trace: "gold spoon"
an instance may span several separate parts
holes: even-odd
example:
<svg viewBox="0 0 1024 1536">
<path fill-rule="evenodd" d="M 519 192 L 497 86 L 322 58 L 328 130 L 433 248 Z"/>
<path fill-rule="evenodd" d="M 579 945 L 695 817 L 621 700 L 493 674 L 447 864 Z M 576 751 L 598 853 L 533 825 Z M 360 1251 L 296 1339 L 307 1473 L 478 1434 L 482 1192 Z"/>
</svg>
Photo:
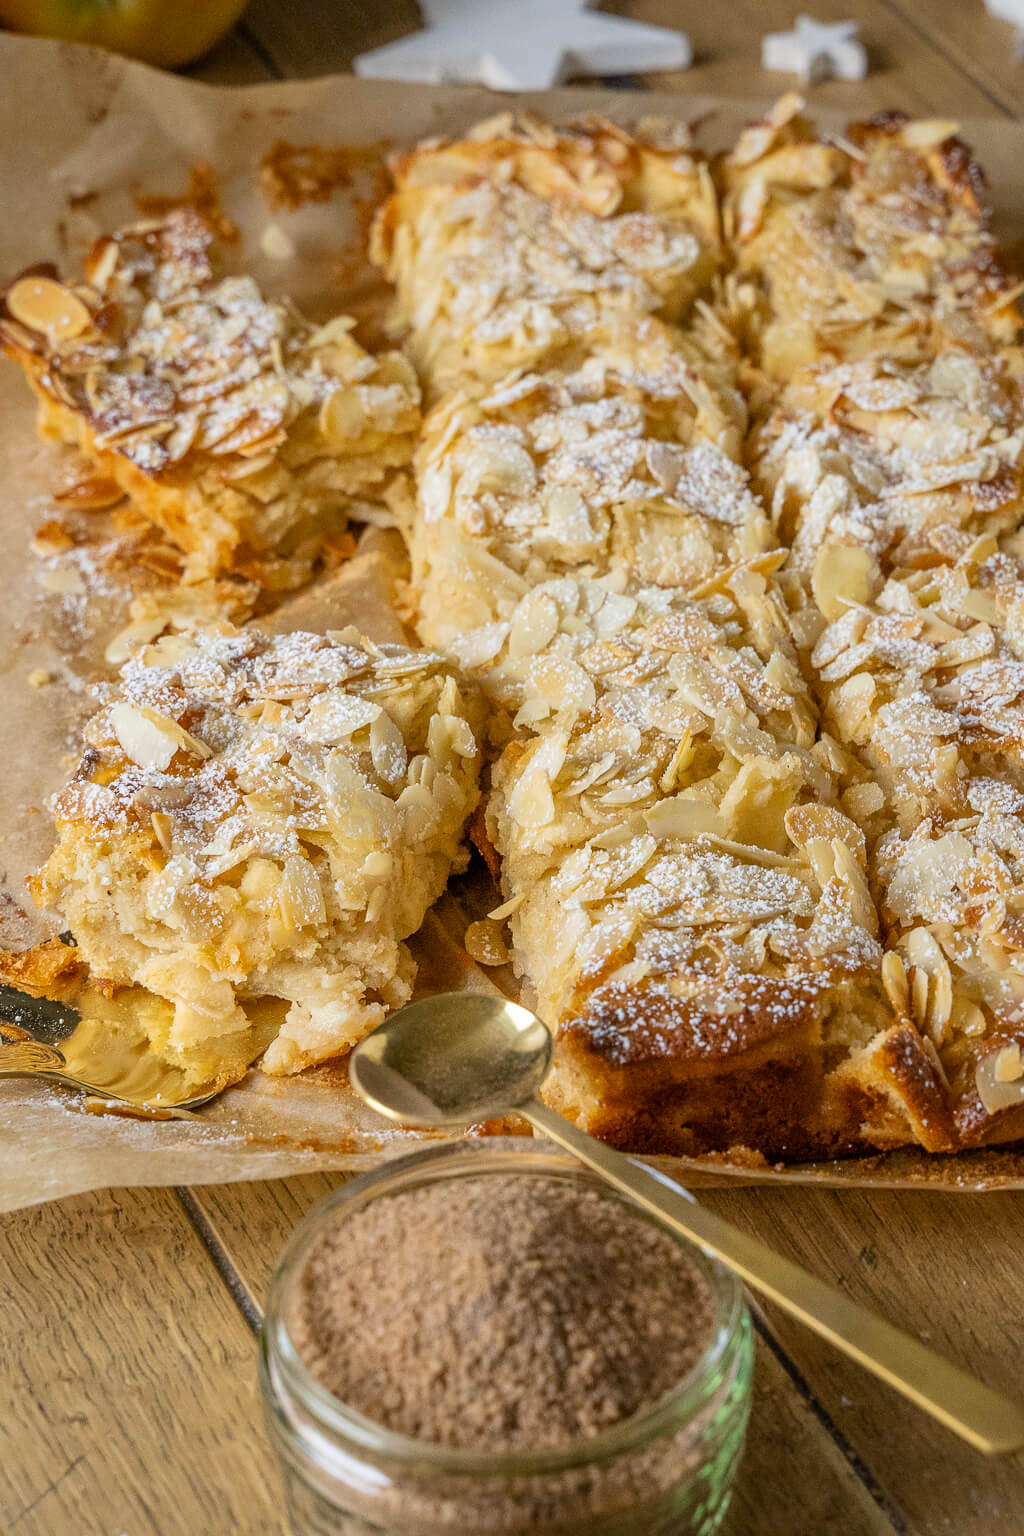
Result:
<svg viewBox="0 0 1024 1536">
<path fill-rule="evenodd" d="M 760 1292 L 983 1452 L 1008 1453 L 1024 1449 L 1024 1411 L 881 1318 L 698 1204 L 691 1194 L 654 1171 L 596 1141 L 535 1097 L 551 1066 L 552 1036 L 544 1023 L 528 1009 L 494 995 L 463 993 L 433 996 L 403 1008 L 357 1046 L 350 1057 L 350 1078 L 358 1095 L 390 1119 L 421 1126 L 464 1126 L 513 1110 L 670 1227 L 690 1239 Z"/>
</svg>

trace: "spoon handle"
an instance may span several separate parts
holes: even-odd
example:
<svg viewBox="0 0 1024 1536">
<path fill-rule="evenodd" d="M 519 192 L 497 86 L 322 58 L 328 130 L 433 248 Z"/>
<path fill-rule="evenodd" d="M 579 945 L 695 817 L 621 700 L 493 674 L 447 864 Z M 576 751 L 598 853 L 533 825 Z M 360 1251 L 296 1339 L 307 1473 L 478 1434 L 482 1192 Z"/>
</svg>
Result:
<svg viewBox="0 0 1024 1536">
<path fill-rule="evenodd" d="M 675 1188 L 647 1167 L 601 1144 L 538 1100 L 532 1099 L 516 1108 L 539 1132 L 566 1149 L 633 1200 L 720 1261 L 743 1280 L 977 1448 L 986 1453 L 1007 1453 L 1024 1449 L 1024 1409 L 990 1389 L 910 1336 L 705 1208 L 681 1187 Z"/>
</svg>

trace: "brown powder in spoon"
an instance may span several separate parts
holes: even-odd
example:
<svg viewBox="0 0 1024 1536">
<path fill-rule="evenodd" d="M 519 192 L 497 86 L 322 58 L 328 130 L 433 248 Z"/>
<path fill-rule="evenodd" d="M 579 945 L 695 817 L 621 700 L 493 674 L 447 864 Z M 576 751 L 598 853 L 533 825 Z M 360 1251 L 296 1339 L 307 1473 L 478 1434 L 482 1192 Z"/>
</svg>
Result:
<svg viewBox="0 0 1024 1536">
<path fill-rule="evenodd" d="M 424 1441 L 484 1451 L 559 1449 L 595 1435 L 651 1405 L 686 1374 L 708 1345 L 713 1328 L 713 1300 L 703 1275 L 667 1233 L 594 1188 L 554 1177 L 484 1174 L 408 1190 L 373 1202 L 324 1233 L 308 1259 L 289 1324 L 294 1346 L 315 1377 L 336 1396 L 379 1424 Z"/>
</svg>

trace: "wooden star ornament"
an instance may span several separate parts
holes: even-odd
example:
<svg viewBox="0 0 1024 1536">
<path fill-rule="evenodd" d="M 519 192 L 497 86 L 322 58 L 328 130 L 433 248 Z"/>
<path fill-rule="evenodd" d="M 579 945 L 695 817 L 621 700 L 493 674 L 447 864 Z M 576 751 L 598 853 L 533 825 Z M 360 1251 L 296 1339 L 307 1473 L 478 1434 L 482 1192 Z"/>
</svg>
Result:
<svg viewBox="0 0 1024 1536">
<path fill-rule="evenodd" d="M 365 77 L 432 83 L 478 82 L 497 90 L 544 90 L 578 74 L 609 75 L 687 68 L 693 59 L 689 38 L 679 31 L 592 12 L 590 0 L 420 0 L 425 29 L 356 58 L 355 71 Z"/>
<path fill-rule="evenodd" d="M 765 35 L 762 40 L 762 66 L 765 70 L 796 74 L 804 84 L 813 84 L 830 77 L 846 80 L 860 80 L 866 76 L 868 67 L 866 50 L 857 38 L 858 24 L 854 21 L 822 23 L 806 15 L 798 15 L 793 31 Z"/>
</svg>

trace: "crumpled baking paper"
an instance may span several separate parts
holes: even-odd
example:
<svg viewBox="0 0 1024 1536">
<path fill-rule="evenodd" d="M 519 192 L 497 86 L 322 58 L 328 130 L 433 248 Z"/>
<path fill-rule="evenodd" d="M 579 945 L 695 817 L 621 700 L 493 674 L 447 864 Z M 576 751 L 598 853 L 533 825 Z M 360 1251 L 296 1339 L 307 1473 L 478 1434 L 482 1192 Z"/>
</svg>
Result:
<svg viewBox="0 0 1024 1536">
<path fill-rule="evenodd" d="M 270 292 L 288 293 L 317 317 L 343 304 L 361 316 L 369 338 L 383 310 L 380 286 L 358 256 L 369 210 L 380 191 L 384 152 L 430 135 L 460 131 L 481 117 L 527 104 L 558 120 L 592 109 L 626 122 L 652 114 L 701 119 L 705 141 L 724 143 L 766 103 L 587 89 L 512 97 L 473 87 L 414 87 L 342 77 L 241 88 L 214 88 L 159 73 L 93 49 L 0 34 L 0 140 L 7 148 L 0 167 L 0 279 L 44 259 L 72 272 L 95 236 L 138 214 L 137 195 L 181 195 L 198 161 L 213 167 L 224 211 L 239 227 L 235 256 Z M 96 547 L 116 533 L 94 512 L 88 547 L 42 558 L 30 552 L 33 532 L 58 512 L 52 500 L 68 455 L 36 440 L 29 392 L 15 367 L 0 363 L 0 546 L 4 554 L 5 590 L 0 612 L 0 680 L 6 748 L 0 780 L 0 945 L 17 950 L 56 930 L 55 920 L 35 911 L 25 893 L 24 878 L 45 859 L 51 842 L 46 800 L 66 778 L 106 644 L 127 619 L 128 579 L 111 573 Z M 354 1099 L 341 1066 L 322 1068 L 296 1079 L 272 1079 L 256 1072 L 189 1120 L 143 1120 L 87 1113 L 79 1101 L 42 1082 L 0 1079 L 0 1209 L 11 1209 L 85 1190 L 120 1185 L 192 1184 L 361 1167 L 426 1138 L 388 1126 Z M 911 1151 L 809 1167 L 753 1168 L 720 1160 L 656 1159 L 690 1183 L 771 1181 L 974 1190 L 1024 1186 L 1024 1156 L 1011 1149 L 937 1158 Z M 401 633 L 389 599 L 401 552 L 393 536 L 370 530 L 354 562 L 289 600 L 266 622 L 276 628 L 360 627 L 381 640 Z M 280 140 L 295 146 L 376 145 L 376 153 L 352 156 L 350 182 L 324 201 L 271 211 L 260 188 L 260 161 Z M 475 967 L 458 944 L 465 921 L 455 892 L 432 914 L 421 940 L 421 989 L 490 988 L 496 979 Z M 993 119 L 963 125 L 991 173 L 1007 238 L 1022 232 L 1012 210 L 1024 208 L 1024 126 Z M 260 241 L 270 223 L 288 237 Z"/>
</svg>

